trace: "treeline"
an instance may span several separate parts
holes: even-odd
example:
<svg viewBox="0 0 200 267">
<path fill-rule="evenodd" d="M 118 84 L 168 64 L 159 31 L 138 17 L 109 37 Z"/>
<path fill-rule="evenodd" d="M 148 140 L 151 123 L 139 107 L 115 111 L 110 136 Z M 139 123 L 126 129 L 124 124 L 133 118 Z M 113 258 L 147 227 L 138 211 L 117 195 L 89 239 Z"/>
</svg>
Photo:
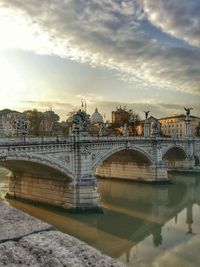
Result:
<svg viewBox="0 0 200 267">
<path fill-rule="evenodd" d="M 8 128 L 12 128 L 12 126 L 18 124 L 20 129 L 20 124 L 25 121 L 28 122 L 28 134 L 34 136 L 48 136 L 65 135 L 68 131 L 66 123 L 65 121 L 60 122 L 60 118 L 58 114 L 51 110 L 43 112 L 39 111 L 36 109 L 31 110 L 27 110 L 23 112 L 19 112 L 14 110 L 6 109 L 0 111 L 0 117 L 3 118 L 6 123 L 6 127 Z"/>
</svg>

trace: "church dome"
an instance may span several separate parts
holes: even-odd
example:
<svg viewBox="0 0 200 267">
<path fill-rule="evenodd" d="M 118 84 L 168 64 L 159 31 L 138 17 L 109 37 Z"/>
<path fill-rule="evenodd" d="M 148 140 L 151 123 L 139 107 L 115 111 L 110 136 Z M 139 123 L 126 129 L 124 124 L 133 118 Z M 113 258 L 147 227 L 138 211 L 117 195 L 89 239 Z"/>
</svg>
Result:
<svg viewBox="0 0 200 267">
<path fill-rule="evenodd" d="M 91 119 L 91 124 L 103 123 L 103 116 L 99 113 L 97 108 L 96 108 L 94 113 L 92 114 Z"/>
</svg>

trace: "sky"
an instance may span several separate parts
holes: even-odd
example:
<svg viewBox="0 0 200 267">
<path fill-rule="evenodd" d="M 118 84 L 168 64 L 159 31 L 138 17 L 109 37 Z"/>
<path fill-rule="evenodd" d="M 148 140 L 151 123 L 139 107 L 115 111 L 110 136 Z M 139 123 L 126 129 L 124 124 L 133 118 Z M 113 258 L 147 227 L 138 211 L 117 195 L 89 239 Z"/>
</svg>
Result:
<svg viewBox="0 0 200 267">
<path fill-rule="evenodd" d="M 193 107 L 192 114 L 200 117 L 200 0 L 64 0 L 0 0 L 0 109 L 7 108 L 15 109 L 19 111 L 36 108 L 42 112 L 51 108 L 65 120 L 69 111 L 79 108 L 82 99 L 86 100 L 88 113 L 93 113 L 96 106 L 106 119 L 110 119 L 111 111 L 120 106 L 132 109 L 144 118 L 144 110 L 150 110 L 150 115 L 158 117 L 183 113 L 184 106 Z"/>
</svg>

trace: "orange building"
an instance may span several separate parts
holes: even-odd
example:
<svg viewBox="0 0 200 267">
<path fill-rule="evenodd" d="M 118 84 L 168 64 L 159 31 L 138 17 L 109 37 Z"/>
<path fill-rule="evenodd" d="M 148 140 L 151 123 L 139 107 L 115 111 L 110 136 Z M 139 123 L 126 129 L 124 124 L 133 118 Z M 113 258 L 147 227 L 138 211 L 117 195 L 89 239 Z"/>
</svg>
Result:
<svg viewBox="0 0 200 267">
<path fill-rule="evenodd" d="M 129 113 L 125 108 L 123 110 L 120 106 L 120 108 L 116 108 L 116 111 L 112 111 L 112 124 L 117 124 L 119 126 L 124 126 L 124 123 L 128 123 L 129 121 L 130 114 Z"/>
</svg>

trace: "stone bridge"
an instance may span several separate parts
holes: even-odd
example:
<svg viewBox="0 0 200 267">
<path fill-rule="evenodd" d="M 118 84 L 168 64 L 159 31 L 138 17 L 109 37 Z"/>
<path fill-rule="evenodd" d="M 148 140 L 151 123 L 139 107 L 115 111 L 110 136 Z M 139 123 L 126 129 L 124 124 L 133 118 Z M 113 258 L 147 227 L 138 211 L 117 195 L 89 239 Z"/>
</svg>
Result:
<svg viewBox="0 0 200 267">
<path fill-rule="evenodd" d="M 99 202 L 98 187 L 95 175 L 133 180 L 138 180 L 153 183 L 164 183 L 168 182 L 167 169 L 172 168 L 193 168 L 199 163 L 200 157 L 200 138 L 187 137 L 182 139 L 175 138 L 147 137 L 131 137 L 127 136 L 117 137 L 92 137 L 75 132 L 70 138 L 57 140 L 54 138 L 45 139 L 35 138 L 26 138 L 26 140 L 3 138 L 0 141 L 0 165 L 11 171 L 10 184 L 8 195 L 12 196 L 61 206 L 65 208 L 72 209 L 98 208 Z"/>
</svg>

